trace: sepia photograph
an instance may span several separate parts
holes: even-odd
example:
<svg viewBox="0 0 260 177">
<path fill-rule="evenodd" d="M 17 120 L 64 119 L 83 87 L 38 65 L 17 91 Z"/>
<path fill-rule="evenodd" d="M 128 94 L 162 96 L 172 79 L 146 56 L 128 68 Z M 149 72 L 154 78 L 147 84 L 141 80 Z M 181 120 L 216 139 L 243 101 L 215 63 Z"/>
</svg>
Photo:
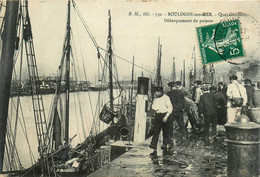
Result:
<svg viewBox="0 0 260 177">
<path fill-rule="evenodd" d="M 0 173 L 0 177 L 18 176 L 29 177 L 79 177 L 88 176 L 92 177 L 159 176 L 221 176 L 238 177 L 243 176 L 258 177 L 260 173 L 260 56 L 260 0 L 223 0 L 219 1 L 209 0 L 202 1 L 196 0 L 42 0 L 0 0 Z"/>
</svg>

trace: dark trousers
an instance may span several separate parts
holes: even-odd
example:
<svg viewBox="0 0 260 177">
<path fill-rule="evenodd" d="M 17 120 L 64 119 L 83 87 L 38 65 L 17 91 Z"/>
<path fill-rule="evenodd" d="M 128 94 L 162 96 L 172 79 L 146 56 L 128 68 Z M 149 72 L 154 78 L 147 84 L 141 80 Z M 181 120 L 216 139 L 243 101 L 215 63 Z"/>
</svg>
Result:
<svg viewBox="0 0 260 177">
<path fill-rule="evenodd" d="M 186 135 L 187 134 L 187 130 L 184 122 L 183 113 L 178 113 L 180 114 L 174 114 L 170 115 L 174 118 L 172 119 L 175 119 L 178 124 L 180 133 L 183 135 Z"/>
<path fill-rule="evenodd" d="M 167 139 L 162 143 L 166 145 L 167 144 L 173 145 L 173 140 L 172 142 L 173 134 L 173 125 L 174 117 L 171 115 L 170 115 L 167 120 L 167 130 L 166 128 L 167 134 L 165 138 Z"/>
<path fill-rule="evenodd" d="M 225 107 L 221 107 L 217 109 L 217 123 L 220 125 L 224 125 L 227 121 L 226 116 L 227 118 L 227 109 Z"/>
<path fill-rule="evenodd" d="M 216 132 L 217 128 L 216 130 L 217 124 L 217 115 L 215 114 L 204 114 L 204 132 L 205 136 L 209 136 L 209 129 L 211 124 L 212 126 L 212 134 L 215 135 L 216 135 Z"/>
<path fill-rule="evenodd" d="M 157 148 L 157 147 L 159 136 L 161 130 L 162 128 L 163 134 L 163 144 L 168 144 L 169 140 L 169 126 L 168 122 L 170 117 L 168 118 L 167 122 L 162 122 L 162 120 L 166 114 L 167 113 L 156 113 L 154 119 L 153 118 L 152 133 L 153 137 L 152 138 L 151 145 L 155 151 Z"/>
</svg>

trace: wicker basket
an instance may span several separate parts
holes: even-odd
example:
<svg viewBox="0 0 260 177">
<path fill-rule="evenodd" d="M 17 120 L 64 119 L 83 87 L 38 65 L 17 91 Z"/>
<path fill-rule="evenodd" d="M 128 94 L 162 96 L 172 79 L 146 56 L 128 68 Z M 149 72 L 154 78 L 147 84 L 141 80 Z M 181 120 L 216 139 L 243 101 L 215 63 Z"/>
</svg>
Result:
<svg viewBox="0 0 260 177">
<path fill-rule="evenodd" d="M 115 112 L 108 107 L 109 106 L 104 105 L 104 106 L 99 116 L 100 120 L 101 120 L 106 123 L 108 124 L 112 121 L 115 116 Z"/>
</svg>

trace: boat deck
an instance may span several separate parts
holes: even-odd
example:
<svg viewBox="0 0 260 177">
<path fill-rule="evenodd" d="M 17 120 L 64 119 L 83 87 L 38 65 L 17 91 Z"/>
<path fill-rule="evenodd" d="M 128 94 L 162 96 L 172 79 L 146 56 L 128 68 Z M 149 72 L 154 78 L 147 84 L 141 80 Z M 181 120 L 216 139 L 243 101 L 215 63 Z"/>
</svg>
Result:
<svg viewBox="0 0 260 177">
<path fill-rule="evenodd" d="M 227 148 L 225 140 L 224 142 L 225 136 L 224 127 L 221 127 L 218 131 L 218 135 L 216 139 L 205 142 L 201 134 L 190 133 L 188 138 L 184 140 L 184 139 L 175 134 L 175 144 L 171 151 L 165 154 L 160 150 L 162 136 L 160 136 L 157 155 L 150 155 L 154 151 L 149 148 L 150 138 L 146 140 L 142 143 L 130 150 L 113 161 L 105 165 L 101 168 L 90 175 L 92 177 L 99 177 L 110 176 L 114 177 L 125 176 L 173 176 L 227 176 Z"/>
</svg>

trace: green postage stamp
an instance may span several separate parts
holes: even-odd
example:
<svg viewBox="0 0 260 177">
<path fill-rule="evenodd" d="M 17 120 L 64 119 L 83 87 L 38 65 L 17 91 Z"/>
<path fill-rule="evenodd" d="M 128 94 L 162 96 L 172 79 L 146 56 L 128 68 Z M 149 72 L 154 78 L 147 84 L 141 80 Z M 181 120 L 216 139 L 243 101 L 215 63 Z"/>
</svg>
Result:
<svg viewBox="0 0 260 177">
<path fill-rule="evenodd" d="M 241 37 L 240 21 L 236 19 L 232 19 L 234 20 L 222 21 L 220 23 L 199 27 L 197 28 L 197 32 L 201 54 L 203 64 L 211 63 L 226 60 L 233 59 L 235 58 L 244 56 L 244 54 Z"/>
</svg>

